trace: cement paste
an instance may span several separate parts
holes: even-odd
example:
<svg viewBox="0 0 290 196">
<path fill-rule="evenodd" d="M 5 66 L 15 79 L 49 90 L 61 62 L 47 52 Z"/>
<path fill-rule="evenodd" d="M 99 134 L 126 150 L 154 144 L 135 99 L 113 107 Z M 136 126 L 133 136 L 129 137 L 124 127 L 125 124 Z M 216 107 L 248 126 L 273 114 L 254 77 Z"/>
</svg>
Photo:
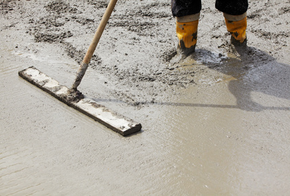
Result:
<svg viewBox="0 0 290 196">
<path fill-rule="evenodd" d="M 19 77 L 17 72 L 33 65 L 63 85 L 70 87 L 75 79 L 75 75 L 95 32 L 108 3 L 107 0 L 65 0 L 11 1 L 5 0 L 0 2 L 0 177 L 0 195 L 189 195 L 233 195 L 237 196 L 252 195 L 289 195 L 290 179 L 290 136 L 289 132 L 290 122 L 290 46 L 290 17 L 289 0 L 249 0 L 247 46 L 241 50 L 230 45 L 230 35 L 226 30 L 223 15 L 215 9 L 213 0 L 203 0 L 199 26 L 196 53 L 181 62 L 176 53 L 175 19 L 171 15 L 169 0 L 145 0 L 137 1 L 119 0 L 103 34 L 87 71 L 78 89 L 84 94 L 107 108 L 142 123 L 142 131 L 128 137 L 123 137 L 52 97 Z"/>
</svg>

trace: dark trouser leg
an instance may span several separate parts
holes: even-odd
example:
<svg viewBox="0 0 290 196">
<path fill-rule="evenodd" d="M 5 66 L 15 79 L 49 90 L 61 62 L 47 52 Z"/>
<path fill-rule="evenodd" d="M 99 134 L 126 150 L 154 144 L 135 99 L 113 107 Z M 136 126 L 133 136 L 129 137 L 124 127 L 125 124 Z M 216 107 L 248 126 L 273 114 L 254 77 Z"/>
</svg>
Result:
<svg viewBox="0 0 290 196">
<path fill-rule="evenodd" d="M 179 17 L 196 14 L 200 12 L 201 8 L 201 0 L 171 0 L 171 3 L 172 13 L 174 17 Z"/>
<path fill-rule="evenodd" d="M 247 11 L 248 7 L 248 0 L 216 0 L 216 7 L 218 10 L 227 14 L 234 15 L 239 15 L 243 14 Z"/>
</svg>

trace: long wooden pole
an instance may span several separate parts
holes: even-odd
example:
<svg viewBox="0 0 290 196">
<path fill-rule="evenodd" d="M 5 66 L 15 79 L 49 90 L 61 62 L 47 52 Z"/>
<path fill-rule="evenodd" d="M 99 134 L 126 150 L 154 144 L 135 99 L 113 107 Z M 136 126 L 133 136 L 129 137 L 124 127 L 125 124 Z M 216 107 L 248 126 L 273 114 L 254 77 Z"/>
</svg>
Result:
<svg viewBox="0 0 290 196">
<path fill-rule="evenodd" d="M 91 43 L 84 58 L 78 70 L 74 84 L 72 85 L 72 89 L 75 91 L 80 84 L 83 77 L 87 69 L 94 52 L 98 44 L 106 25 L 117 2 L 117 0 L 111 0 L 109 3 L 107 8 L 98 27 Z"/>
</svg>

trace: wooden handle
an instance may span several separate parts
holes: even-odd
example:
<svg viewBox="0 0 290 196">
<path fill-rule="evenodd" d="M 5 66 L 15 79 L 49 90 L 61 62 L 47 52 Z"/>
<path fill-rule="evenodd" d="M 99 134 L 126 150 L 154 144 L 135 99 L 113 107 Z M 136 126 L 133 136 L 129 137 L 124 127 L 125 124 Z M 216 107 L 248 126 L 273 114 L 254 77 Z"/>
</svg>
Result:
<svg viewBox="0 0 290 196">
<path fill-rule="evenodd" d="M 93 39 L 85 56 L 83 60 L 84 65 L 85 64 L 89 64 L 89 63 L 96 48 L 107 23 L 115 6 L 117 2 L 117 0 L 111 0 L 104 14 L 96 32 Z"/>
<path fill-rule="evenodd" d="M 117 2 L 117 0 L 111 0 L 104 14 L 96 32 L 93 39 L 85 56 L 79 68 L 77 73 L 76 78 L 71 88 L 72 92 L 77 90 L 77 88 L 80 84 L 83 77 L 88 67 L 88 65 L 90 61 L 98 43 L 104 30 L 107 23 L 115 6 Z"/>
</svg>

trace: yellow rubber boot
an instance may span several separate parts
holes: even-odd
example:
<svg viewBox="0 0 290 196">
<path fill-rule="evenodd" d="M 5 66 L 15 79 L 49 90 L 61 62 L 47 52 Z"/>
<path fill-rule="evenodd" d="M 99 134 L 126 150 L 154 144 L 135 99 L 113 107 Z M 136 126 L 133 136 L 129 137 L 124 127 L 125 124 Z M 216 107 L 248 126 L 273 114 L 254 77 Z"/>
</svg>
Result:
<svg viewBox="0 0 290 196">
<path fill-rule="evenodd" d="M 198 24 L 198 20 L 194 20 L 196 21 L 186 22 L 176 22 L 176 30 L 177 36 L 179 40 L 178 48 L 181 52 L 182 54 L 187 56 L 194 52 L 195 52 L 195 48 L 197 40 L 197 34 Z"/>
<path fill-rule="evenodd" d="M 232 19 L 228 19 L 231 17 L 226 17 L 225 15 L 225 20 L 227 28 L 227 29 L 231 34 L 234 39 L 240 43 L 243 43 L 246 39 L 247 20 L 247 19 L 246 15 L 243 19 L 237 20 L 235 20 L 233 16 Z M 240 17 L 243 16 L 245 15 L 241 15 Z M 239 17 L 235 17 L 238 18 L 240 18 Z"/>
</svg>

